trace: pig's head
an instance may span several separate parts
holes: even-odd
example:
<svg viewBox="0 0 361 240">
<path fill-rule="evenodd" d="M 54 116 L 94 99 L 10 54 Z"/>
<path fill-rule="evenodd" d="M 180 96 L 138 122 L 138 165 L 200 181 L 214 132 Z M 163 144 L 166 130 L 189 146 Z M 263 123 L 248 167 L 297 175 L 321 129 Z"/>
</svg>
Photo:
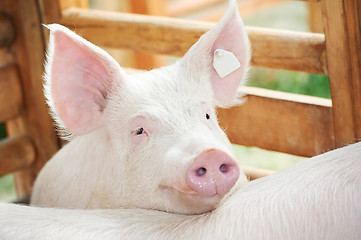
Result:
<svg viewBox="0 0 361 240">
<path fill-rule="evenodd" d="M 104 51 L 62 26 L 58 25 L 50 25 L 51 35 L 46 72 L 46 94 L 54 117 L 60 129 L 70 134 L 71 138 L 82 137 L 96 137 L 95 131 L 105 135 L 107 140 L 105 157 L 103 169 L 98 171 L 117 179 L 118 185 L 114 186 L 114 198 L 110 200 L 110 207 L 136 207 L 190 214 L 206 212 L 216 208 L 223 198 L 241 182 L 246 182 L 246 178 L 239 168 L 234 156 L 230 142 L 218 124 L 215 110 L 216 106 L 230 106 L 237 101 L 238 88 L 244 80 L 249 65 L 250 53 L 249 42 L 235 2 L 231 1 L 228 11 L 218 24 L 204 35 L 200 39 L 178 63 L 163 68 L 135 74 L 126 74 L 114 59 Z M 230 53 L 234 56 L 221 64 L 221 72 L 228 67 L 228 61 L 236 61 L 236 66 L 224 76 L 216 72 L 214 66 L 214 58 L 221 58 Z M 108 176 L 103 176 L 105 182 Z"/>
</svg>

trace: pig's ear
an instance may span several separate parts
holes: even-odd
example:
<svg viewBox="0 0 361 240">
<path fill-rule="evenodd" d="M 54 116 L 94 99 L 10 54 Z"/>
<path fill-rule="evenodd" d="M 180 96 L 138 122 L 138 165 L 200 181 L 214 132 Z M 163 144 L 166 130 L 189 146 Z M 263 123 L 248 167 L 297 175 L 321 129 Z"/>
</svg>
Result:
<svg viewBox="0 0 361 240">
<path fill-rule="evenodd" d="M 105 107 L 107 96 L 114 82 L 122 79 L 124 75 L 118 64 L 111 56 L 101 49 L 82 38 L 70 30 L 60 25 L 55 24 L 47 26 L 51 32 L 45 70 L 45 93 L 54 118 L 57 123 L 61 133 L 69 134 L 67 130 L 74 135 L 80 135 L 88 133 L 102 126 L 103 122 L 103 111 Z"/>
<path fill-rule="evenodd" d="M 233 104 L 238 92 L 238 88 L 245 80 L 249 65 L 251 54 L 249 40 L 242 20 L 240 17 L 236 0 L 230 0 L 227 11 L 220 21 L 214 27 L 201 37 L 197 43 L 189 50 L 181 61 L 182 70 L 188 72 L 192 79 L 199 79 L 205 77 L 211 82 L 215 100 L 215 104 L 219 106 L 229 106 Z"/>
</svg>

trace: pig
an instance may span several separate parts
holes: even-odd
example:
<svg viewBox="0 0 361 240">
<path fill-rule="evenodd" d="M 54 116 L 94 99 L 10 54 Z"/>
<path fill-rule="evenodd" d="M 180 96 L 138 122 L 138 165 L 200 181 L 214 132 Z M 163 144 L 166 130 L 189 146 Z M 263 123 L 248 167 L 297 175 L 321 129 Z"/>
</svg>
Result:
<svg viewBox="0 0 361 240">
<path fill-rule="evenodd" d="M 358 143 L 311 158 L 282 171 L 269 176 L 252 181 L 239 188 L 218 208 L 213 211 L 199 215 L 184 215 L 144 209 L 99 209 L 95 210 L 83 209 L 63 209 L 30 207 L 4 203 L 0 203 L 0 238 L 5 240 L 42 239 L 68 239 L 81 240 L 104 239 L 110 240 L 175 239 L 286 239 L 298 240 L 311 239 L 345 239 L 352 240 L 361 239 L 361 143 Z"/>
<path fill-rule="evenodd" d="M 127 74 L 111 56 L 104 51 L 63 26 L 55 24 L 47 26 L 51 32 L 50 41 L 45 70 L 45 96 L 62 137 L 71 141 L 58 152 L 42 169 L 34 185 L 30 205 L 48 207 L 77 208 L 95 209 L 100 208 L 144 208 L 184 214 L 199 214 L 213 210 L 238 187 L 247 182 L 247 178 L 238 165 L 229 140 L 217 122 L 216 107 L 228 107 L 240 102 L 240 86 L 244 83 L 249 66 L 250 56 L 250 44 L 235 0 L 231 0 L 227 11 L 221 20 L 209 31 L 175 64 L 141 73 Z"/>
</svg>

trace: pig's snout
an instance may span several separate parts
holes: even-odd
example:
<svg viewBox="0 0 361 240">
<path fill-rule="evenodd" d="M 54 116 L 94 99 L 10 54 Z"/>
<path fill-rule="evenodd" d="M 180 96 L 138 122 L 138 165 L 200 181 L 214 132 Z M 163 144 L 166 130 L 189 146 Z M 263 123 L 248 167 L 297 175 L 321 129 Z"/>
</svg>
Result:
<svg viewBox="0 0 361 240">
<path fill-rule="evenodd" d="M 216 195 L 223 195 L 230 191 L 230 189 L 234 186 L 238 179 L 240 174 L 240 170 L 236 160 L 231 157 L 226 153 L 220 150 L 214 149 L 210 149 L 205 151 L 198 155 L 195 159 L 190 165 L 186 173 L 186 182 L 190 187 L 201 195 L 208 197 Z"/>
</svg>

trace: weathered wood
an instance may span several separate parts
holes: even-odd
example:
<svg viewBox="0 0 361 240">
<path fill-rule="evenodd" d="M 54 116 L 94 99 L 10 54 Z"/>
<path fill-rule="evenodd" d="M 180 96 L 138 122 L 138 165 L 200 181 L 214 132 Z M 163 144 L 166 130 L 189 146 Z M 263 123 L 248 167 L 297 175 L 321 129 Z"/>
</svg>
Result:
<svg viewBox="0 0 361 240">
<path fill-rule="evenodd" d="M 159 16 L 165 16 L 165 10 L 166 0 L 154 0 L 150 1 L 146 0 L 138 0 L 136 1 L 130 0 L 130 8 L 132 13 Z M 165 60 L 163 56 L 158 56 L 145 53 L 136 52 L 134 55 L 136 65 L 134 67 L 147 70 L 161 67 L 165 65 Z"/>
<path fill-rule="evenodd" d="M 307 157 L 313 156 L 334 148 L 333 124 L 332 117 L 331 100 L 306 96 L 256 88 L 248 87 L 243 87 L 246 94 L 246 102 L 242 105 L 228 109 L 218 109 L 220 124 L 228 135 L 232 143 L 249 146 L 256 146 L 264 149 L 282 152 Z"/>
<path fill-rule="evenodd" d="M 22 92 L 20 84 L 21 84 L 17 70 L 15 66 L 9 66 L 0 68 L 0 123 L 15 117 L 19 114 L 22 107 L 23 107 L 23 103 Z"/>
<path fill-rule="evenodd" d="M 248 28 L 249 37 L 252 45 L 252 65 L 262 67 L 277 68 L 319 74 L 323 74 L 327 75 L 328 72 L 326 64 L 325 51 L 325 40 L 323 34 L 299 33 L 287 31 L 252 28 Z"/>
<path fill-rule="evenodd" d="M 30 166 L 34 162 L 36 155 L 36 151 L 34 146 L 32 142 L 29 137 L 23 136 L 18 136 L 8 139 L 4 140 L 0 142 L 0 176 L 17 171 Z"/>
<path fill-rule="evenodd" d="M 334 128 L 336 144 L 340 147 L 354 142 L 361 137 L 361 72 L 360 74 L 361 64 L 360 56 L 361 48 L 361 30 L 360 26 L 361 16 L 361 8 L 359 0 L 321 0 L 326 40 L 328 69 L 329 69 L 330 84 L 333 107 Z"/>
<path fill-rule="evenodd" d="M 14 40 L 15 36 L 15 33 L 14 28 L 9 15 L 4 12 L 0 12 L 0 48 L 5 47 L 11 45 Z"/>
<path fill-rule="evenodd" d="M 308 5 L 308 9 L 309 23 L 310 31 L 314 33 L 323 33 L 324 31 L 323 25 L 322 14 L 321 6 L 319 2 L 310 2 L 306 5 Z"/>
<path fill-rule="evenodd" d="M 24 107 L 19 117 L 7 122 L 7 132 L 9 136 L 27 135 L 31 137 L 37 152 L 35 161 L 31 168 L 15 173 L 15 184 L 18 197 L 29 195 L 31 191 L 35 178 L 39 170 L 45 163 L 59 148 L 57 136 L 50 116 L 43 98 L 42 78 L 45 47 L 42 34 L 42 30 L 37 2 L 34 0 L 0 0 L 0 11 L 4 11 L 12 17 L 13 23 L 16 30 L 16 39 L 11 47 L 19 74 L 23 91 L 23 95 Z"/>
<path fill-rule="evenodd" d="M 59 0 L 53 1 L 55 0 L 36 0 L 38 4 L 39 12 L 40 10 L 40 15 L 41 23 L 44 24 L 48 24 L 57 23 L 61 17 L 61 9 L 60 2 Z"/>
<path fill-rule="evenodd" d="M 243 170 L 247 177 L 250 181 L 267 176 L 271 175 L 272 174 L 276 172 L 270 170 L 257 168 L 246 166 L 241 166 L 242 171 Z"/>
<path fill-rule="evenodd" d="M 59 3 L 60 1 L 60 9 L 62 10 L 73 7 L 82 8 L 88 9 L 89 7 L 89 1 L 87 0 L 58 0 Z"/>
<path fill-rule="evenodd" d="M 207 7 L 211 7 L 212 6 L 226 1 L 224 0 L 205 0 L 189 1 L 180 0 L 176 1 L 168 1 L 166 8 L 167 15 L 171 16 L 172 17 L 177 17 L 185 15 L 193 12 L 202 10 Z"/>
<path fill-rule="evenodd" d="M 105 11 L 74 9 L 67 9 L 63 14 L 62 23 L 68 27 L 76 30 L 76 32 L 95 44 L 106 47 L 132 49 L 139 52 L 156 53 L 177 56 L 183 56 L 188 49 L 198 40 L 201 35 L 211 28 L 214 24 L 195 21 L 129 14 L 104 12 Z M 320 34 L 302 33 L 286 31 L 270 30 L 249 27 L 247 28 L 253 49 L 252 65 L 256 66 L 276 68 L 320 74 L 327 74 L 327 70 L 325 58 L 325 47 L 324 36 Z"/>
<path fill-rule="evenodd" d="M 240 15 L 244 18 L 251 16 L 255 14 L 276 6 L 281 4 L 287 2 L 287 0 L 244 0 L 238 2 L 238 8 Z M 214 22 L 218 22 L 221 17 L 223 16 L 226 11 L 227 7 L 227 1 L 226 1 L 217 5 L 192 14 L 184 16 L 185 17 L 198 20 L 205 21 Z M 193 2 L 188 4 L 193 5 Z"/>
</svg>

